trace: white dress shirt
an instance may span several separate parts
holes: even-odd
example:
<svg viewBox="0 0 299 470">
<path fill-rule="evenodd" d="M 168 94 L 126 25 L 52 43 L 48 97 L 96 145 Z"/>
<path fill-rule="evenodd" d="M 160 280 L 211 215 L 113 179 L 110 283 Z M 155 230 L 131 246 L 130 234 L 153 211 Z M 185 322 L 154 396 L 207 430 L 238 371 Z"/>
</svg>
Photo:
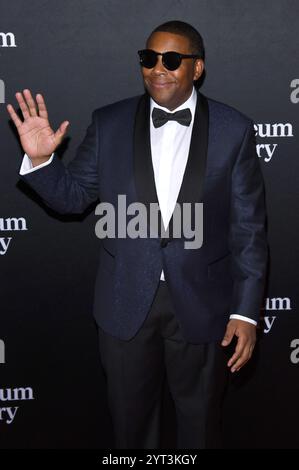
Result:
<svg viewBox="0 0 299 470">
<path fill-rule="evenodd" d="M 175 121 L 169 121 L 159 128 L 155 128 L 150 117 L 150 133 L 152 160 L 157 195 L 165 230 L 168 225 L 177 200 L 186 166 L 189 152 L 197 98 L 197 94 L 194 86 L 191 95 L 182 105 L 171 111 L 173 113 L 181 109 L 189 108 L 193 117 L 189 126 L 182 125 Z M 43 164 L 33 167 L 30 158 L 25 154 L 20 170 L 20 174 L 24 175 L 37 170 L 51 163 L 54 157 L 54 154 Z M 169 113 L 169 109 L 163 107 L 159 105 L 151 98 L 150 103 L 150 116 L 154 107 L 162 109 Z M 240 315 L 233 314 L 229 317 L 247 321 L 255 325 L 257 324 L 254 320 Z M 164 281 L 165 279 L 163 270 L 162 269 L 160 279 Z"/>
</svg>

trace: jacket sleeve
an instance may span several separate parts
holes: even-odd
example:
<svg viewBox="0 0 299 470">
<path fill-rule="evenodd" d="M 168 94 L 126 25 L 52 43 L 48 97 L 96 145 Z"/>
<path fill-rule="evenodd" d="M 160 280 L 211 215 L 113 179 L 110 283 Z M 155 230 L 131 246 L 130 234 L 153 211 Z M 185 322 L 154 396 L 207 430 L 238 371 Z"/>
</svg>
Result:
<svg viewBox="0 0 299 470">
<path fill-rule="evenodd" d="M 230 247 L 232 254 L 233 293 L 230 314 L 244 315 L 258 322 L 263 298 L 268 254 L 268 249 L 266 233 L 266 218 L 265 195 L 263 178 L 256 150 L 253 122 L 250 122 L 245 134 L 232 171 L 231 208 L 230 239 Z"/>
<path fill-rule="evenodd" d="M 38 170 L 21 176 L 21 178 L 33 188 L 39 195 L 47 206 L 62 214 L 73 213 L 81 213 L 94 201 L 98 198 L 99 192 L 99 177 L 98 164 L 99 144 L 98 135 L 99 131 L 98 126 L 98 114 L 96 109 L 92 114 L 92 121 L 87 129 L 86 134 L 82 142 L 77 149 L 75 157 L 66 168 L 59 158 L 54 154 L 53 161 L 49 164 Z"/>
</svg>

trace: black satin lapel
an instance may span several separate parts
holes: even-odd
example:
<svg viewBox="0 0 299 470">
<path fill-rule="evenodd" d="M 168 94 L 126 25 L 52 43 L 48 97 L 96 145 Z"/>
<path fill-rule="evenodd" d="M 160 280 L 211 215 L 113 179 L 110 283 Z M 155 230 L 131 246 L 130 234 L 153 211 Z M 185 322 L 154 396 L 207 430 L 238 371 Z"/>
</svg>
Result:
<svg viewBox="0 0 299 470">
<path fill-rule="evenodd" d="M 209 117 L 208 103 L 206 98 L 198 91 L 197 101 L 194 120 L 188 158 L 186 167 L 183 179 L 178 198 L 178 203 L 189 202 L 200 202 L 202 195 L 203 185 L 206 165 L 208 145 Z"/>
<path fill-rule="evenodd" d="M 136 112 L 134 128 L 134 175 L 138 202 L 142 202 L 146 207 L 147 211 L 147 231 L 149 235 L 150 219 L 150 203 L 156 203 L 158 206 L 158 199 L 156 189 L 152 159 L 150 137 L 150 97 L 146 92 L 140 99 Z M 161 223 L 161 215 L 159 210 L 158 219 L 159 226 Z"/>
<path fill-rule="evenodd" d="M 138 104 L 135 118 L 134 133 L 134 172 L 138 201 L 146 204 L 155 202 L 158 203 L 158 199 L 156 191 L 153 166 L 152 163 L 150 136 L 150 100 L 148 94 L 143 94 Z"/>
<path fill-rule="evenodd" d="M 209 122 L 209 111 L 207 98 L 198 91 L 197 94 L 197 101 L 190 145 L 187 163 L 177 201 L 180 205 L 186 202 L 192 203 L 201 202 L 206 165 L 208 146 Z M 169 223 L 170 234 L 172 234 L 173 215 Z"/>
</svg>

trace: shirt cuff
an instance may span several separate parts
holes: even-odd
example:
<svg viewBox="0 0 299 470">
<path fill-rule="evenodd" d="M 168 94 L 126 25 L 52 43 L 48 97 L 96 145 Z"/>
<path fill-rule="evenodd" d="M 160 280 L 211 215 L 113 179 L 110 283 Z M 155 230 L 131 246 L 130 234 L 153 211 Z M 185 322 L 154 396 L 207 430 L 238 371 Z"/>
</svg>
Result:
<svg viewBox="0 0 299 470">
<path fill-rule="evenodd" d="M 32 163 L 30 159 L 26 153 L 25 153 L 20 170 L 19 174 L 21 175 L 25 175 L 33 172 L 37 170 L 42 168 L 42 167 L 46 166 L 52 162 L 54 155 L 54 153 L 52 153 L 51 157 L 45 162 L 37 166 L 33 167 Z"/>
<path fill-rule="evenodd" d="M 257 322 L 254 320 L 245 316 L 240 315 L 236 314 L 232 314 L 231 316 L 230 314 L 230 319 L 237 319 L 245 321 L 250 323 L 256 326 L 257 326 Z"/>
</svg>

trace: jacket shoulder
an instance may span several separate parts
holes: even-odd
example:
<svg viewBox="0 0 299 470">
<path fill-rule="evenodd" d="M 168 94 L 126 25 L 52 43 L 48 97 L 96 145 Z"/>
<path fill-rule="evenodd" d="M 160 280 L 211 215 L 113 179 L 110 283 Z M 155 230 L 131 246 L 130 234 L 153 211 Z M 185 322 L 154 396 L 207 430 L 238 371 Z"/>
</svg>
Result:
<svg viewBox="0 0 299 470">
<path fill-rule="evenodd" d="M 235 108 L 222 102 L 209 98 L 207 98 L 208 103 L 209 107 L 210 117 L 213 119 L 227 122 L 233 125 L 248 127 L 248 126 L 252 126 L 253 122 L 252 118 L 251 118 L 242 112 Z"/>
<path fill-rule="evenodd" d="M 138 103 L 142 95 L 138 95 L 124 99 L 118 101 L 101 107 L 97 108 L 93 111 L 94 114 L 103 118 L 110 118 L 113 116 L 119 116 L 122 114 L 130 113 L 135 111 Z"/>
</svg>

